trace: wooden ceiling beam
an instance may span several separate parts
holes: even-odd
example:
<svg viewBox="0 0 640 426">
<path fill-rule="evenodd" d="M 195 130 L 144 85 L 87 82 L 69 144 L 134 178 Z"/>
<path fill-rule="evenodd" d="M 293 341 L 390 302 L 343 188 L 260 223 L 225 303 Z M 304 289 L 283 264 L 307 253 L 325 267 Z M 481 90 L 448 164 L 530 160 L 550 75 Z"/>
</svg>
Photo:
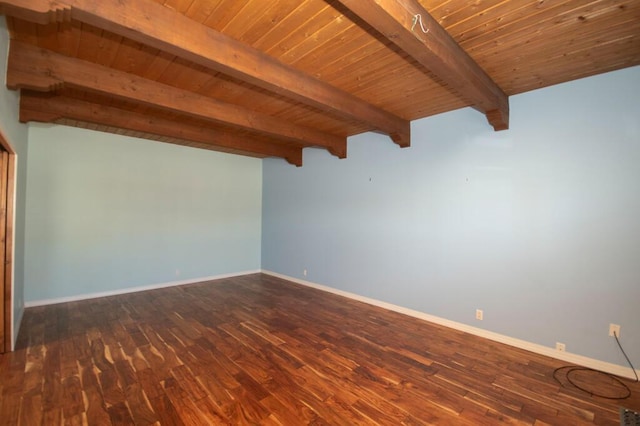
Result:
<svg viewBox="0 0 640 426">
<path fill-rule="evenodd" d="M 34 121 L 49 123 L 53 123 L 63 118 L 169 138 L 193 142 L 195 147 L 216 150 L 249 153 L 263 157 L 279 157 L 296 166 L 302 166 L 302 148 L 287 145 L 255 140 L 245 137 L 235 137 L 229 133 L 207 127 L 195 126 L 162 118 L 63 96 L 53 96 L 26 90 L 21 92 L 20 103 L 20 122 Z"/>
<path fill-rule="evenodd" d="M 72 58 L 25 43 L 13 40 L 10 45 L 7 75 L 7 86 L 11 89 L 26 89 L 49 92 L 63 86 L 75 87 L 87 91 L 111 96 L 218 123 L 223 123 L 254 132 L 261 133 L 280 140 L 293 142 L 302 147 L 315 146 L 323 147 L 340 158 L 346 158 L 346 138 L 324 133 L 316 130 L 252 111 L 197 94 L 92 63 Z"/>
<path fill-rule="evenodd" d="M 405 147 L 410 145 L 410 126 L 409 122 L 334 86 L 285 64 L 253 47 L 244 44 L 157 3 L 147 0 L 63 0 L 59 1 L 41 0 L 0 0 L 0 13 L 41 24 L 73 19 L 83 22 L 166 52 L 200 65 L 226 74 L 340 117 L 347 117 L 389 135 L 398 145 Z"/>
<path fill-rule="evenodd" d="M 456 91 L 461 96 L 470 102 L 474 108 L 484 113 L 495 130 L 506 130 L 509 124 L 509 105 L 507 96 L 476 62 L 466 53 L 448 33 L 420 4 L 417 0 L 337 0 L 344 6 L 392 42 Z"/>
</svg>

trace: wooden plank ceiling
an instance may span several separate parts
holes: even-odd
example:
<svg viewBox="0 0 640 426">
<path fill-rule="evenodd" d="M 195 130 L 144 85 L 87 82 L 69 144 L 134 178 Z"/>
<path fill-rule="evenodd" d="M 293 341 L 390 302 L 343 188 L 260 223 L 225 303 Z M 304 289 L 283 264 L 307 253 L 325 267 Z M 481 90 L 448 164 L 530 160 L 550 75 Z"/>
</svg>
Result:
<svg viewBox="0 0 640 426">
<path fill-rule="evenodd" d="M 20 121 L 51 122 L 256 157 L 280 157 L 301 166 L 303 147 L 322 147 L 340 158 L 346 157 L 346 137 L 367 131 L 382 132 L 402 148 L 410 145 L 409 121 L 468 106 L 475 107 L 495 130 L 508 128 L 510 95 L 613 70 L 640 64 L 640 0 L 525 1 L 521 0 L 155 0 L 0 0 L 0 13 L 6 14 L 12 38 L 7 73 L 7 86 L 21 90 Z"/>
</svg>

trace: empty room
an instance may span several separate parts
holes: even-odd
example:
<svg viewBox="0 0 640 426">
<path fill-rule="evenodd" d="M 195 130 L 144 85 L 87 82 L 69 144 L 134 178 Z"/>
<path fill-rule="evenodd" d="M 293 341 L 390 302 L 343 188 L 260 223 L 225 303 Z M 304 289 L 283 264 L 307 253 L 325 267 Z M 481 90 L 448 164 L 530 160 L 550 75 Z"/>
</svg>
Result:
<svg viewBox="0 0 640 426">
<path fill-rule="evenodd" d="M 0 0 L 0 359 L 0 425 L 636 425 L 640 424 L 640 72 L 640 2 L 635 0 L 271 0 Z"/>
</svg>

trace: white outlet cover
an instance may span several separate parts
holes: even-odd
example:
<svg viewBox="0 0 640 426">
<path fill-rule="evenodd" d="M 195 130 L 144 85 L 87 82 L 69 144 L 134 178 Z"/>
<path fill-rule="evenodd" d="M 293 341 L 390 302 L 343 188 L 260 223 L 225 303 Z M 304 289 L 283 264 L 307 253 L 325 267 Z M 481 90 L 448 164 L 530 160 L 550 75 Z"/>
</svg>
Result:
<svg viewBox="0 0 640 426">
<path fill-rule="evenodd" d="M 619 338 L 620 336 L 620 325 L 611 323 L 609 329 L 609 336 L 613 337 L 615 331 L 615 333 Z"/>
</svg>

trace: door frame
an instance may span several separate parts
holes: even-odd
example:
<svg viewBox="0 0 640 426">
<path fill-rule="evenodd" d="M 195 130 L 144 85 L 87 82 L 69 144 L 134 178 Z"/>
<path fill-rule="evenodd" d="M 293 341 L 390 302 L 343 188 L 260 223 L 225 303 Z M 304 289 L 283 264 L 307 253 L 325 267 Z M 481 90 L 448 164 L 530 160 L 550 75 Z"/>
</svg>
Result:
<svg viewBox="0 0 640 426">
<path fill-rule="evenodd" d="M 16 170 L 16 166 L 17 160 L 15 151 L 9 143 L 3 132 L 0 129 L 0 149 L 8 154 L 7 164 L 6 182 L 3 182 L 3 189 L 0 189 L 0 193 L 3 199 L 0 202 L 6 209 L 4 220 L 0 224 L 5 230 L 4 253 L 4 258 L 0 260 L 4 265 L 4 272 L 0 277 L 0 303 L 2 303 L 4 308 L 4 330 L 3 334 L 4 338 L 0 343 L 0 353 L 12 351 L 13 335 L 13 297 L 14 261 L 14 238 L 15 216 Z M 1 183 L 5 179 L 0 179 Z"/>
</svg>

